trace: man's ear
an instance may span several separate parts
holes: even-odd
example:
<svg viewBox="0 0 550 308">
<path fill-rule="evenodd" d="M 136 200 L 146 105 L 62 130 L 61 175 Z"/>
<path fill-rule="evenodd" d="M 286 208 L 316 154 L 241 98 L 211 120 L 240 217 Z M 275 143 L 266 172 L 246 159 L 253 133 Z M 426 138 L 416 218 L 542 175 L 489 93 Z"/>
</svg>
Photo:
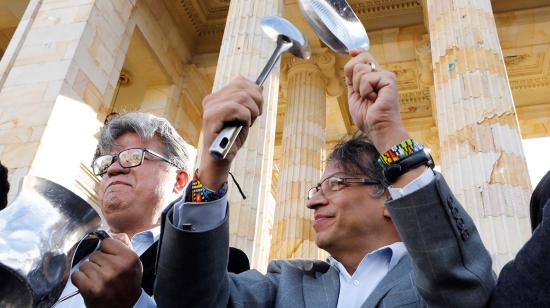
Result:
<svg viewBox="0 0 550 308">
<path fill-rule="evenodd" d="M 189 176 L 187 172 L 183 170 L 178 170 L 177 173 L 176 183 L 174 185 L 173 192 L 177 194 L 181 194 L 184 190 L 189 180 Z"/>
</svg>

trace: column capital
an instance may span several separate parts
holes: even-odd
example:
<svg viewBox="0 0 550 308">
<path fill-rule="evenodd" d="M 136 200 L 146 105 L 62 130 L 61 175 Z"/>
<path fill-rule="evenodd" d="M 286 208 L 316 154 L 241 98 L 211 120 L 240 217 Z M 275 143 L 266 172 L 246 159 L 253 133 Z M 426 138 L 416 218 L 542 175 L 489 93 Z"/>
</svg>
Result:
<svg viewBox="0 0 550 308">
<path fill-rule="evenodd" d="M 323 79 L 326 85 L 326 91 L 329 96 L 340 96 L 343 92 L 343 86 L 338 77 L 336 63 L 336 56 L 326 48 L 320 48 L 315 50 L 314 50 L 310 59 L 306 60 L 291 56 L 285 57 L 285 60 L 281 68 L 282 82 L 286 83 L 286 81 L 296 74 L 304 72 L 319 73 Z"/>
<path fill-rule="evenodd" d="M 420 81 L 422 86 L 433 86 L 434 82 L 433 75 L 433 70 L 431 48 L 431 43 L 428 34 L 422 36 L 422 40 L 419 42 L 415 48 L 415 50 L 420 76 Z"/>
</svg>

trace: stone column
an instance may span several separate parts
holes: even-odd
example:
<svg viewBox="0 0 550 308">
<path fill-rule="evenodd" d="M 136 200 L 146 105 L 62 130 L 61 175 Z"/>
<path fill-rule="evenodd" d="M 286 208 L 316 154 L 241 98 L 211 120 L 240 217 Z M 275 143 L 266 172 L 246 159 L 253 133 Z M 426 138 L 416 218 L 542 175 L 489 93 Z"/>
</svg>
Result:
<svg viewBox="0 0 550 308">
<path fill-rule="evenodd" d="M 528 205 L 530 196 L 530 184 L 516 113 L 498 36 L 490 0 L 424 0 L 429 27 L 434 70 L 436 104 L 441 152 L 441 163 L 442 171 L 456 195 L 474 218 L 486 246 L 492 254 L 496 269 L 500 269 L 517 251 L 530 235 L 530 229 Z"/>
<path fill-rule="evenodd" d="M 133 1 L 74 0 L 45 0 L 32 2 L 24 16 L 25 26 L 16 32 L 17 40 L 16 52 L 10 54 L 8 65 L 3 65 L 0 83 L 0 160 L 10 168 L 10 181 L 13 188 L 10 192 L 10 200 L 16 195 L 21 178 L 26 175 L 34 175 L 44 177 L 59 183 L 93 202 L 93 188 L 88 184 L 96 178 L 86 174 L 97 143 L 94 135 L 98 132 L 113 95 L 133 29 L 129 19 L 134 6 Z"/>
<path fill-rule="evenodd" d="M 262 270 L 267 267 L 267 258 L 261 256 L 265 245 L 269 245 L 268 235 L 260 231 L 264 212 L 270 204 L 269 199 L 271 188 L 271 173 L 273 162 L 276 116 L 279 80 L 279 66 L 276 66 L 264 86 L 264 102 L 263 115 L 257 119 L 250 131 L 246 143 L 237 155 L 231 170 L 247 197 L 244 201 L 234 184 L 230 181 L 229 197 L 230 209 L 230 245 L 235 246 L 243 250 L 251 260 L 252 267 Z M 214 92 L 239 75 L 255 80 L 276 46 L 263 32 L 259 23 L 261 16 L 282 15 L 283 4 L 282 0 L 270 1 L 233 0 L 230 5 L 217 67 L 214 85 Z"/>
<path fill-rule="evenodd" d="M 319 250 L 315 243 L 315 233 L 312 226 L 312 211 L 305 206 L 307 190 L 318 182 L 322 173 L 322 165 L 324 157 L 325 142 L 326 102 L 326 84 L 321 67 L 325 63 L 335 59 L 328 56 L 321 58 L 314 56 L 312 60 L 307 61 L 292 59 L 287 77 L 288 83 L 287 91 L 288 99 L 283 131 L 278 196 L 270 255 L 270 259 L 301 258 L 317 258 Z"/>
</svg>

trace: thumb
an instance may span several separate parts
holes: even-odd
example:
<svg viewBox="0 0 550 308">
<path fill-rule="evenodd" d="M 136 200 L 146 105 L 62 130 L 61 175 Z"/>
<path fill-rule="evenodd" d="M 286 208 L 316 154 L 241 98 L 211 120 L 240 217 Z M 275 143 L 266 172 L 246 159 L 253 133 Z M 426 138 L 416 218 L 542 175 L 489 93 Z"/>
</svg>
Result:
<svg viewBox="0 0 550 308">
<path fill-rule="evenodd" d="M 130 248 L 134 249 L 133 248 L 131 242 L 127 234 L 125 233 L 112 233 L 111 236 L 112 238 L 117 240 L 123 243 Z"/>
</svg>

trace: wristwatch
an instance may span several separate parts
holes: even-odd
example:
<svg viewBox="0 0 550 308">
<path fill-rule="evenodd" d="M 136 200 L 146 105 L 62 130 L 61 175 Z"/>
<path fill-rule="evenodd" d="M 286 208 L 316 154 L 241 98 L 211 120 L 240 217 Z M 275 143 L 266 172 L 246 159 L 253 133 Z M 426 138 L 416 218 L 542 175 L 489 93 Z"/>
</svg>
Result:
<svg viewBox="0 0 550 308">
<path fill-rule="evenodd" d="M 398 161 L 384 167 L 383 174 L 386 179 L 389 183 L 393 183 L 401 176 L 407 172 L 421 165 L 425 165 L 431 168 L 435 167 L 434 166 L 434 162 L 428 150 L 424 148 L 411 154 L 403 158 Z"/>
</svg>

